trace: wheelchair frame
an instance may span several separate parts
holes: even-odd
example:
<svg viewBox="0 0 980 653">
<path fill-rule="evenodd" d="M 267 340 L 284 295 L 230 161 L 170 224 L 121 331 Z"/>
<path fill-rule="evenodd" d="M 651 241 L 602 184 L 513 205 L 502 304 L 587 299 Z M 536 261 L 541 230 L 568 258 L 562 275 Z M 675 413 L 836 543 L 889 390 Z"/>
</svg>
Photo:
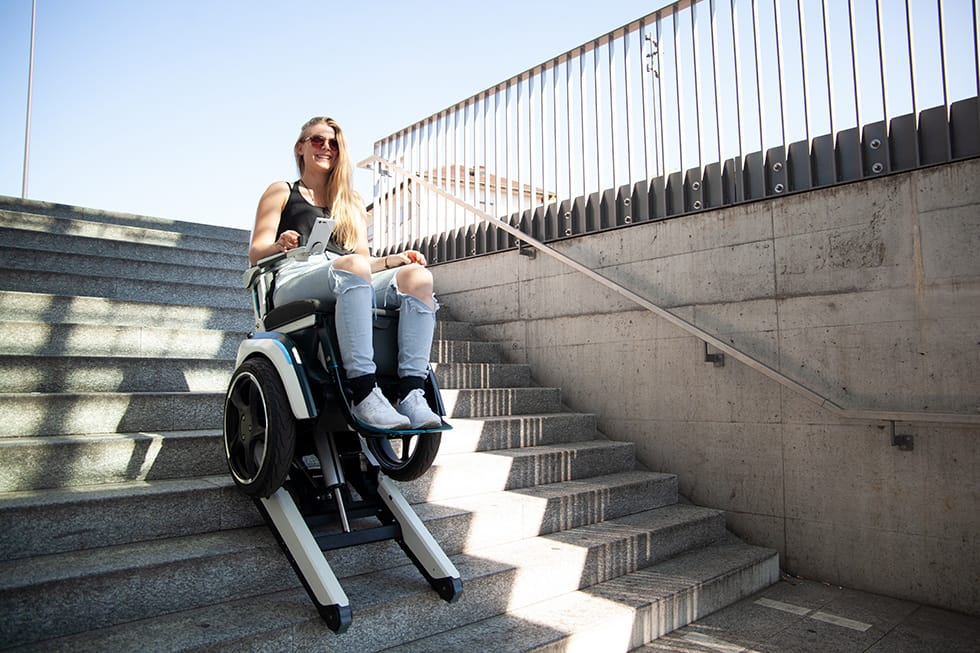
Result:
<svg viewBox="0 0 980 653">
<path fill-rule="evenodd" d="M 230 472 L 239 488 L 253 499 L 328 628 L 343 633 L 353 620 L 349 600 L 324 556 L 324 551 L 394 539 L 442 599 L 453 603 L 463 591 L 460 574 L 391 479 L 412 480 L 428 469 L 437 451 L 442 431 L 452 428 L 446 423 L 437 429 L 388 431 L 362 424 L 353 417 L 330 310 L 323 310 L 317 300 L 306 300 L 272 308 L 271 298 L 275 271 L 289 255 L 280 254 L 261 261 L 244 274 L 244 287 L 251 289 L 256 328 L 239 346 L 236 367 L 225 398 L 224 443 Z M 390 393 L 397 382 L 395 322 L 397 316 L 386 310 L 376 314 L 375 340 L 379 385 Z M 435 377 L 430 368 L 425 383 L 426 398 L 437 415 L 445 414 Z M 377 519 L 381 525 L 364 527 L 367 518 Z M 392 443 L 401 441 L 401 453 L 395 452 Z M 404 468 L 397 465 L 407 457 Z"/>
</svg>

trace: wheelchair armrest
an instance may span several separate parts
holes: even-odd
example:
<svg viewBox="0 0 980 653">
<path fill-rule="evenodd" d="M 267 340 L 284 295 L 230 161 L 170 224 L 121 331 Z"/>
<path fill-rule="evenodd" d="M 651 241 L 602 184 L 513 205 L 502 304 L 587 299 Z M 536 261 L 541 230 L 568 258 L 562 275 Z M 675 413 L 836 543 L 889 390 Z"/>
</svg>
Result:
<svg viewBox="0 0 980 653">
<path fill-rule="evenodd" d="M 267 272 L 275 270 L 284 262 L 287 257 L 286 253 L 279 252 L 271 256 L 261 259 L 253 266 L 247 269 L 243 275 L 243 287 L 250 288 L 255 281 L 257 277 Z"/>
</svg>

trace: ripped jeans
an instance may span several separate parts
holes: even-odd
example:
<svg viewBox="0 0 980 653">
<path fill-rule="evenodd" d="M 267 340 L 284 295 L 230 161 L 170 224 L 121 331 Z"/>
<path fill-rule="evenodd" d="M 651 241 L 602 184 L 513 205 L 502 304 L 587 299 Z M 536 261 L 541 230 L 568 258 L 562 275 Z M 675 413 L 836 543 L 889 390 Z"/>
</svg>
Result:
<svg viewBox="0 0 980 653">
<path fill-rule="evenodd" d="M 292 263 L 278 272 L 273 298 L 275 306 L 302 299 L 316 299 L 329 304 L 336 304 L 335 313 L 336 331 L 342 360 L 348 379 L 375 373 L 376 369 L 373 358 L 372 307 L 400 308 L 398 325 L 398 377 L 426 377 L 435 325 L 435 311 L 439 309 L 437 301 L 434 310 L 417 298 L 398 291 L 396 275 L 398 267 L 373 274 L 370 285 L 358 276 L 344 270 L 334 269 L 332 258 L 320 255 L 310 257 L 309 261 Z"/>
</svg>

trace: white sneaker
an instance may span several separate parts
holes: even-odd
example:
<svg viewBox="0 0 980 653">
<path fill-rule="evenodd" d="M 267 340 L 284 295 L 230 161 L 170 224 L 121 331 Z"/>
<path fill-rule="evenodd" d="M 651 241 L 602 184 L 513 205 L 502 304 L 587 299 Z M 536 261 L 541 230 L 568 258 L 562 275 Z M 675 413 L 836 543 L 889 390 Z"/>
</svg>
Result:
<svg viewBox="0 0 980 653">
<path fill-rule="evenodd" d="M 381 429 L 396 430 L 410 428 L 410 420 L 405 416 L 397 411 L 383 394 L 380 388 L 376 386 L 366 398 L 351 409 L 352 415 L 363 424 Z"/>
<path fill-rule="evenodd" d="M 397 411 L 408 418 L 411 423 L 411 428 L 416 429 L 425 429 L 434 428 L 442 426 L 442 421 L 439 415 L 431 410 L 425 398 L 423 390 L 416 388 L 397 404 Z"/>
</svg>

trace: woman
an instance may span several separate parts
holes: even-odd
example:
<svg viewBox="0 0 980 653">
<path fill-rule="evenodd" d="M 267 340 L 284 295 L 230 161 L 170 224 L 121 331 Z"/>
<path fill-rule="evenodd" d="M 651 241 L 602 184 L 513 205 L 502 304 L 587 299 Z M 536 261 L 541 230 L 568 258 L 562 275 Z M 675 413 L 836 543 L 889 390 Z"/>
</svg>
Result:
<svg viewBox="0 0 980 653">
<path fill-rule="evenodd" d="M 433 294 L 433 282 L 423 254 L 412 250 L 383 257 L 371 257 L 367 240 L 364 210 L 360 198 L 352 189 L 352 169 L 343 133 L 333 118 L 315 117 L 304 124 L 293 148 L 300 176 L 296 183 L 274 182 L 260 198 L 249 253 L 250 263 L 304 245 L 317 218 L 327 216 L 336 221 L 327 253 L 289 262 L 277 272 L 273 301 L 277 305 L 309 297 L 336 304 L 335 319 L 341 357 L 353 396 L 353 416 L 367 425 L 383 429 L 432 428 L 441 425 L 441 419 L 428 407 L 423 391 L 438 305 Z M 399 400 L 394 408 L 376 385 L 372 335 L 372 306 L 400 307 L 398 347 Z"/>
</svg>

